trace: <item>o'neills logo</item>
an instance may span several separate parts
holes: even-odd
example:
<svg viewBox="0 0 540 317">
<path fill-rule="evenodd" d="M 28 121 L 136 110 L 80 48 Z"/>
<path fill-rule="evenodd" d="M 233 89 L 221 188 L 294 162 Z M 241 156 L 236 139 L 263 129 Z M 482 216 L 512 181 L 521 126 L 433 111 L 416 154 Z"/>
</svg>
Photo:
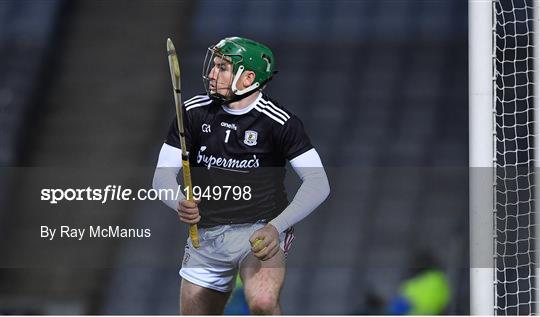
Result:
<svg viewBox="0 0 540 317">
<path fill-rule="evenodd" d="M 227 159 L 220 157 L 216 157 L 212 155 L 208 156 L 203 153 L 207 147 L 202 145 L 197 155 L 197 163 L 199 164 L 203 161 L 209 170 L 213 166 L 217 167 L 235 169 L 256 168 L 260 167 L 259 160 L 255 154 L 252 159 L 248 159 L 240 160 L 231 158 Z"/>
</svg>

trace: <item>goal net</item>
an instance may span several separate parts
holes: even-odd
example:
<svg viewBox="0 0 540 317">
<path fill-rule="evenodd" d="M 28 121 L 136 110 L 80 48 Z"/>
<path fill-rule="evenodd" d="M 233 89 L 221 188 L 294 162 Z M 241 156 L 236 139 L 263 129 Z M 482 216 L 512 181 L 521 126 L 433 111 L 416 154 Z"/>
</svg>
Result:
<svg viewBox="0 0 540 317">
<path fill-rule="evenodd" d="M 536 292 L 535 214 L 534 209 L 534 100 L 534 57 L 533 53 L 534 35 L 533 0 L 496 0 L 492 2 L 493 32 L 493 80 L 494 166 L 494 268 L 495 314 L 506 315 L 534 314 L 537 309 Z"/>
</svg>

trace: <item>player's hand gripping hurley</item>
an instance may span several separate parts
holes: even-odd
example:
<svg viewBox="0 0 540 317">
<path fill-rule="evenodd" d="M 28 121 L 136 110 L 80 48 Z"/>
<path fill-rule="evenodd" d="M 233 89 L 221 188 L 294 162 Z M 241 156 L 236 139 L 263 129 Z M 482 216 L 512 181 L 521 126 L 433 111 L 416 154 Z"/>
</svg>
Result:
<svg viewBox="0 0 540 317">
<path fill-rule="evenodd" d="M 189 162 L 189 153 L 186 149 L 185 134 L 183 116 L 181 96 L 181 90 L 180 69 L 178 59 L 175 48 L 170 37 L 167 40 L 167 50 L 173 89 L 176 111 L 177 120 L 179 131 L 179 136 L 181 148 L 182 162 L 182 168 L 184 185 L 187 189 L 187 199 L 193 201 L 191 178 Z M 199 238 L 197 224 L 191 224 L 189 228 L 189 233 L 192 243 L 195 248 L 199 248 Z"/>
</svg>

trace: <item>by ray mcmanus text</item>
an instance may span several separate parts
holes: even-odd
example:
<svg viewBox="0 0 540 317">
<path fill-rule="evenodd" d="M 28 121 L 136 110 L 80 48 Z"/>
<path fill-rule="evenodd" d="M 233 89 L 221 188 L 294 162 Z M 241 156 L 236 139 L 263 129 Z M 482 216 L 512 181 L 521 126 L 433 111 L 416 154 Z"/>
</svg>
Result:
<svg viewBox="0 0 540 317">
<path fill-rule="evenodd" d="M 52 227 L 42 225 L 40 228 L 40 237 L 51 241 L 55 239 L 71 239 L 82 240 L 86 238 L 147 238 L 151 237 L 151 228 L 123 228 L 119 226 L 91 226 L 80 228 L 64 225 Z"/>
</svg>

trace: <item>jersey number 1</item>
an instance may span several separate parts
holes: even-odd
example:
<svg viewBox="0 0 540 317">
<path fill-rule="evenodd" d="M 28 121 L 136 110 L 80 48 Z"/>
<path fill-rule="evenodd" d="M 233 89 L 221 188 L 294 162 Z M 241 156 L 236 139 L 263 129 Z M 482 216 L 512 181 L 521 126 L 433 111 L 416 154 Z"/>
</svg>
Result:
<svg viewBox="0 0 540 317">
<path fill-rule="evenodd" d="M 226 134 L 224 142 L 227 143 L 228 143 L 229 135 L 230 137 L 230 131 L 232 130 L 226 130 L 225 134 Z"/>
</svg>

